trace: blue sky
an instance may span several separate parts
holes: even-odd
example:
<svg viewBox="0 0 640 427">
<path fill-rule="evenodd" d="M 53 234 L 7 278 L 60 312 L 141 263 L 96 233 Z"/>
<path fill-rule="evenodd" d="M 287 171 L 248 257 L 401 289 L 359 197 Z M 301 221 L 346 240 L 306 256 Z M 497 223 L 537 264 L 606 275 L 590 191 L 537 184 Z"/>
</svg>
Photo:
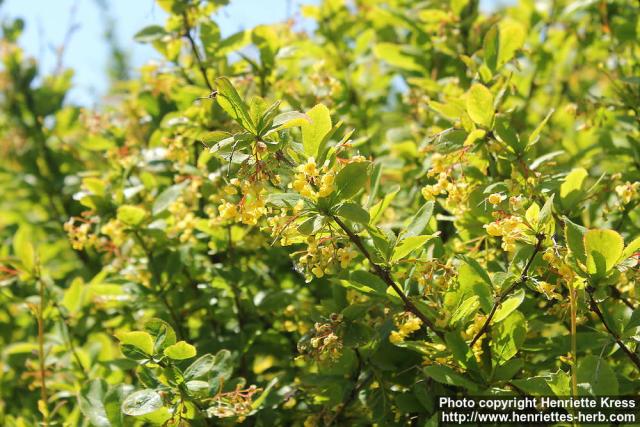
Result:
<svg viewBox="0 0 640 427">
<path fill-rule="evenodd" d="M 98 103 L 107 86 L 106 68 L 108 59 L 108 49 L 104 41 L 105 18 L 94 0 L 5 0 L 0 9 L 1 17 L 23 17 L 27 26 L 20 42 L 29 55 L 36 57 L 46 72 L 54 69 L 56 62 L 55 49 L 62 44 L 69 27 L 73 23 L 77 24 L 64 55 L 64 65 L 75 69 L 74 86 L 69 101 L 90 106 Z M 136 68 L 157 56 L 151 47 L 133 42 L 133 36 L 139 29 L 152 24 L 163 24 L 165 13 L 156 5 L 154 0 L 106 0 L 109 5 L 111 14 L 116 20 L 117 36 L 121 45 L 129 54 L 132 66 Z M 281 21 L 298 14 L 300 4 L 317 4 L 320 0 L 233 0 L 219 14 L 216 19 L 224 35 L 229 35 L 239 30 L 263 24 Z M 482 9 L 490 9 L 497 0 L 481 0 Z"/>
</svg>

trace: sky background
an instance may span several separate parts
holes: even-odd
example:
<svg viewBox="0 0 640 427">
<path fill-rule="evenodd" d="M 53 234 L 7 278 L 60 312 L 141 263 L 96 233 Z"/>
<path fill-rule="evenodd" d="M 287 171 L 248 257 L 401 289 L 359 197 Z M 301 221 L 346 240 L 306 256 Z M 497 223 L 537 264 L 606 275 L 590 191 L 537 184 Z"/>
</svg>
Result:
<svg viewBox="0 0 640 427">
<path fill-rule="evenodd" d="M 56 66 L 56 48 L 61 45 L 70 26 L 76 26 L 64 54 L 64 65 L 75 69 L 74 86 L 67 101 L 91 106 L 97 103 L 108 87 L 107 66 L 109 52 L 104 37 L 107 24 L 104 14 L 95 0 L 5 0 L 0 9 L 1 19 L 21 17 L 26 21 L 26 27 L 20 42 L 28 54 L 36 58 L 45 72 L 51 72 Z M 109 6 L 110 14 L 115 18 L 116 34 L 120 44 L 129 55 L 130 64 L 134 70 L 143 64 L 160 56 L 148 45 L 133 42 L 133 35 L 142 28 L 154 24 L 163 24 L 166 16 L 163 10 L 152 0 L 106 0 Z M 299 15 L 300 4 L 318 4 L 321 0 L 232 0 L 230 4 L 222 9 L 216 18 L 224 37 L 239 31 L 259 25 L 282 21 Z M 504 3 L 509 0 L 481 0 L 481 10 L 490 10 L 500 3 Z"/>
</svg>

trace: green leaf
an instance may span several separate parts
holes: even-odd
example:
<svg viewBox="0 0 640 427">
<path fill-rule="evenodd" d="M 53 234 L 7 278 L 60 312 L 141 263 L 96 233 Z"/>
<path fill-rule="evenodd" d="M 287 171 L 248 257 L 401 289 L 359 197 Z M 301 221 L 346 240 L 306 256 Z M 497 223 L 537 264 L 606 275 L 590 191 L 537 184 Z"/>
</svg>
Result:
<svg viewBox="0 0 640 427">
<path fill-rule="evenodd" d="M 70 313 L 75 314 L 81 309 L 84 304 L 85 286 L 81 278 L 78 277 L 72 281 L 70 286 L 64 291 L 64 296 L 62 300 L 62 304 Z"/>
<path fill-rule="evenodd" d="M 538 142 L 540 134 L 542 130 L 551 116 L 554 112 L 554 109 L 551 109 L 548 114 L 547 114 L 543 120 L 529 136 L 528 141 L 528 146 L 534 145 Z"/>
<path fill-rule="evenodd" d="M 518 350 L 524 342 L 527 331 L 526 321 L 523 314 L 515 310 L 501 322 L 492 327 L 492 338 L 491 343 L 492 353 L 492 357 L 496 359 L 499 364 L 506 362 L 517 354 Z"/>
<path fill-rule="evenodd" d="M 155 340 L 154 347 L 154 352 L 159 352 L 163 350 L 167 347 L 176 343 L 176 334 L 172 327 L 166 322 L 157 318 L 153 318 L 145 323 L 144 327 L 147 332 L 149 332 Z"/>
<path fill-rule="evenodd" d="M 390 43 L 378 43 L 373 48 L 374 55 L 378 58 L 383 60 L 392 65 L 399 68 L 411 71 L 422 71 L 423 67 L 416 62 L 416 58 L 406 52 L 402 45 Z"/>
<path fill-rule="evenodd" d="M 363 270 L 358 270 L 350 273 L 350 280 L 366 287 L 375 292 L 379 294 L 386 294 L 387 285 L 381 278 L 373 274 Z M 363 290 L 366 292 L 370 292 L 371 291 Z"/>
<path fill-rule="evenodd" d="M 498 67 L 499 41 L 500 36 L 499 33 L 498 25 L 494 25 L 486 32 L 483 43 L 484 62 L 491 71 L 495 73 Z"/>
<path fill-rule="evenodd" d="M 638 252 L 640 249 L 640 237 L 638 237 L 635 239 L 626 246 L 624 250 L 620 259 L 620 261 L 622 261 L 627 259 L 634 255 L 634 253 Z"/>
<path fill-rule="evenodd" d="M 411 237 L 421 235 L 424 231 L 428 224 L 432 216 L 434 208 L 434 201 L 428 201 L 422 206 L 414 216 L 406 228 L 406 231 L 402 235 L 403 238 Z"/>
<path fill-rule="evenodd" d="M 472 392 L 478 391 L 480 388 L 477 384 L 470 380 L 469 380 L 449 367 L 441 365 L 432 365 L 424 368 L 423 372 L 429 377 L 440 383 L 455 386 L 463 387 Z"/>
<path fill-rule="evenodd" d="M 211 386 L 211 389 L 214 393 L 219 391 L 220 387 L 228 381 L 232 374 L 234 368 L 230 350 L 223 349 L 217 352 L 215 356 L 215 363 L 210 373 L 210 377 L 209 381 Z"/>
<path fill-rule="evenodd" d="M 15 255 L 20 261 L 27 271 L 32 271 L 35 266 L 35 250 L 30 240 L 32 234 L 27 226 L 21 225 L 13 238 L 13 248 Z"/>
<path fill-rule="evenodd" d="M 614 396 L 618 394 L 619 390 L 618 380 L 616 374 L 605 359 L 591 355 L 587 355 L 579 359 L 577 371 L 577 379 L 580 390 L 586 394 L 594 396 Z"/>
<path fill-rule="evenodd" d="M 586 169 L 582 168 L 574 168 L 566 177 L 560 188 L 560 197 L 562 205 L 567 209 L 574 207 L 583 195 L 583 185 L 588 173 Z"/>
<path fill-rule="evenodd" d="M 277 377 L 271 380 L 267 385 L 263 392 L 261 393 L 259 397 L 252 402 L 251 407 L 253 411 L 257 411 L 262 405 L 270 394 L 280 379 Z"/>
<path fill-rule="evenodd" d="M 292 111 L 288 112 L 282 113 L 275 117 L 272 126 L 279 131 L 280 130 L 288 129 L 294 127 L 301 127 L 308 124 L 312 122 L 311 118 L 307 115 L 297 111 Z"/>
<path fill-rule="evenodd" d="M 149 333 L 142 331 L 132 331 L 118 334 L 117 337 L 120 341 L 121 345 L 129 345 L 134 347 L 149 355 L 153 355 L 153 341 L 152 337 Z"/>
<path fill-rule="evenodd" d="M 552 391 L 547 383 L 548 377 L 544 376 L 536 376 L 522 379 L 514 379 L 510 381 L 524 392 L 533 396 L 548 396 L 552 394 Z"/>
<path fill-rule="evenodd" d="M 426 242 L 434 238 L 434 235 L 421 235 L 408 237 L 403 238 L 399 244 L 394 248 L 393 254 L 391 258 L 391 262 L 396 262 L 402 259 L 408 255 L 413 251 L 417 249 L 422 247 Z"/>
<path fill-rule="evenodd" d="M 371 224 L 376 224 L 382 217 L 382 216 L 393 200 L 398 193 L 399 189 L 389 193 L 384 196 L 384 198 L 375 204 L 369 209 L 370 221 Z"/>
<path fill-rule="evenodd" d="M 208 375 L 215 365 L 216 359 L 214 355 L 210 354 L 207 354 L 202 356 L 192 363 L 184 372 L 184 376 L 186 380 L 190 380 L 204 377 Z"/>
<path fill-rule="evenodd" d="M 506 299 L 500 306 L 496 311 L 492 320 L 492 324 L 498 323 L 503 320 L 519 307 L 523 301 L 525 296 L 525 291 L 522 289 L 520 289 L 511 296 Z"/>
<path fill-rule="evenodd" d="M 494 133 L 498 140 L 499 140 L 511 147 L 516 153 L 520 153 L 524 148 L 519 136 L 516 132 L 512 126 L 511 122 L 504 117 L 496 117 L 494 129 Z"/>
<path fill-rule="evenodd" d="M 445 341 L 454 358 L 462 368 L 476 370 L 478 367 L 475 357 L 469 346 L 457 331 L 450 331 L 445 333 Z"/>
<path fill-rule="evenodd" d="M 84 384 L 80 392 L 79 399 L 79 404 L 81 412 L 89 421 L 94 427 L 112 427 L 106 412 L 103 401 L 108 389 L 108 384 L 103 380 L 93 380 L 85 384 Z"/>
<path fill-rule="evenodd" d="M 586 264 L 588 273 L 597 277 L 603 277 L 614 267 L 622 255 L 624 247 L 624 242 L 622 237 L 615 230 L 598 229 L 587 231 L 584 236 L 585 249 L 587 257 Z"/>
<path fill-rule="evenodd" d="M 347 164 L 337 175 L 335 181 L 337 192 L 337 197 L 341 200 L 350 199 L 363 189 L 368 179 L 368 172 L 369 162 L 356 162 Z"/>
<path fill-rule="evenodd" d="M 310 157 L 318 157 L 320 148 L 326 135 L 332 130 L 332 124 L 329 110 L 324 104 L 318 104 L 306 113 L 306 116 L 312 121 L 301 124 L 302 136 L 302 141 L 305 154 Z"/>
<path fill-rule="evenodd" d="M 183 190 L 187 185 L 189 181 L 184 181 L 183 183 L 177 184 L 169 187 L 162 192 L 158 196 L 154 202 L 152 208 L 152 214 L 156 215 L 163 212 L 179 197 Z"/>
<path fill-rule="evenodd" d="M 494 97 L 490 90 L 483 85 L 478 83 L 472 85 L 468 93 L 467 92 L 466 104 L 467 112 L 472 120 L 477 124 L 489 129 L 491 128 L 494 116 Z"/>
<path fill-rule="evenodd" d="M 341 217 L 342 217 L 354 222 L 364 224 L 368 224 L 370 220 L 369 213 L 362 207 L 358 203 L 348 202 L 339 205 L 336 210 L 336 214 Z"/>
<path fill-rule="evenodd" d="M 162 398 L 156 391 L 147 389 L 135 392 L 129 395 L 122 404 L 122 412 L 130 416 L 141 416 L 153 413 L 163 407 Z"/>
<path fill-rule="evenodd" d="M 515 20 L 507 18 L 502 21 L 498 24 L 499 32 L 499 45 L 497 59 L 497 68 L 501 67 L 514 57 L 516 51 L 520 49 L 524 44 L 526 33 L 524 26 Z"/>
<path fill-rule="evenodd" d="M 479 306 L 479 297 L 476 295 L 472 295 L 464 300 L 453 312 L 449 321 L 450 325 L 454 325 L 458 322 L 466 318 L 472 314 L 476 312 Z"/>
<path fill-rule="evenodd" d="M 136 206 L 130 205 L 123 205 L 118 208 L 117 213 L 117 219 L 130 226 L 136 226 L 140 224 L 144 219 L 146 215 L 146 211 L 142 208 Z"/>
<path fill-rule="evenodd" d="M 551 235 L 554 229 L 554 223 L 552 219 L 553 208 L 553 204 L 555 195 L 552 194 L 545 202 L 543 206 L 538 215 L 537 222 L 537 231 L 542 231 L 547 235 Z"/>
<path fill-rule="evenodd" d="M 461 301 L 472 295 L 478 295 L 482 309 L 488 314 L 493 306 L 492 288 L 492 284 L 488 275 L 482 266 L 478 262 L 473 259 L 468 257 L 463 257 L 464 263 L 461 264 L 458 270 L 458 281 L 460 285 L 458 291 L 459 295 L 459 300 Z"/>
<path fill-rule="evenodd" d="M 571 379 L 569 375 L 565 372 L 559 369 L 557 372 L 549 375 L 546 379 L 546 384 L 557 397 L 565 397 L 570 395 L 570 383 Z"/>
<path fill-rule="evenodd" d="M 255 125 L 252 120 L 247 106 L 229 80 L 225 77 L 220 77 L 215 80 L 218 91 L 217 101 L 223 110 L 246 130 L 253 134 L 257 133 Z"/>
<path fill-rule="evenodd" d="M 584 265 L 586 262 L 586 255 L 584 237 L 587 231 L 585 227 L 575 224 L 565 217 L 564 219 L 565 225 L 565 238 L 570 251 L 576 259 Z"/>
<path fill-rule="evenodd" d="M 164 28 L 164 27 L 157 25 L 152 25 L 144 28 L 136 33 L 133 37 L 135 41 L 142 43 L 149 43 L 154 41 L 159 40 L 168 34 Z"/>
<path fill-rule="evenodd" d="M 172 359 L 177 360 L 182 360 L 191 358 L 196 356 L 197 352 L 195 347 L 191 345 L 184 341 L 180 341 L 164 349 L 164 355 Z"/>
</svg>

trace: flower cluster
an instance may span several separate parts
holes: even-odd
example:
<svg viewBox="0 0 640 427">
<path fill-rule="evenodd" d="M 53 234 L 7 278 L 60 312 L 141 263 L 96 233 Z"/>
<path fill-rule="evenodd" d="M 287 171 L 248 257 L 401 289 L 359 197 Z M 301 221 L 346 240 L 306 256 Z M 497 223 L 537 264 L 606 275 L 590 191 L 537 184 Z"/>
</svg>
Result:
<svg viewBox="0 0 640 427">
<path fill-rule="evenodd" d="M 523 232 L 526 228 L 522 217 L 514 215 L 508 215 L 488 224 L 484 225 L 484 227 L 489 235 L 496 237 L 502 237 L 502 242 L 501 246 L 504 251 L 511 252 L 515 251 L 515 242 L 523 237 Z"/>
<path fill-rule="evenodd" d="M 291 186 L 297 192 L 308 199 L 316 200 L 321 197 L 325 197 L 331 194 L 334 190 L 335 171 L 329 169 L 326 164 L 318 168 L 313 157 L 310 157 L 306 163 L 298 166 Z"/>
<path fill-rule="evenodd" d="M 337 247 L 334 241 L 329 237 L 318 239 L 312 235 L 307 238 L 307 248 L 302 253 L 298 259 L 298 266 L 306 272 L 307 281 L 311 280 L 311 275 L 320 278 L 327 274 L 333 274 L 337 272 L 339 267 L 344 269 L 348 267 L 349 263 L 357 257 L 357 252 L 350 247 Z"/>
<path fill-rule="evenodd" d="M 445 205 L 456 213 L 463 213 L 466 208 L 464 203 L 467 199 L 473 187 L 465 180 L 463 176 L 457 177 L 453 176 L 453 171 L 455 164 L 459 161 L 461 157 L 445 156 L 434 152 L 431 159 L 431 167 L 426 176 L 437 179 L 436 183 L 424 186 L 421 190 L 422 196 L 427 200 L 435 200 L 438 196 L 446 195 Z"/>
<path fill-rule="evenodd" d="M 98 239 L 96 235 L 92 233 L 92 226 L 91 222 L 77 217 L 71 217 L 64 225 L 64 229 L 68 235 L 73 249 L 78 250 L 82 250 L 89 247 L 94 247 L 98 244 Z"/>
<path fill-rule="evenodd" d="M 332 313 L 328 322 L 322 323 L 316 322 L 312 331 L 307 339 L 303 339 L 298 345 L 298 349 L 300 353 L 308 355 L 319 361 L 332 360 L 336 360 L 341 356 L 343 347 L 342 337 L 338 330 L 342 327 L 343 318 L 341 314 Z"/>
<path fill-rule="evenodd" d="M 412 313 L 408 312 L 405 312 L 395 317 L 395 324 L 398 329 L 397 331 L 392 331 L 389 337 L 389 339 L 392 343 L 397 344 L 402 342 L 410 335 L 414 332 L 419 330 L 423 322 L 416 316 Z"/>
<path fill-rule="evenodd" d="M 225 197 L 222 202 L 218 207 L 219 221 L 237 221 L 247 225 L 256 225 L 259 219 L 266 215 L 267 211 L 264 184 L 256 181 L 240 180 L 234 177 L 224 189 Z M 235 201 L 238 197 L 240 201 Z"/>
<path fill-rule="evenodd" d="M 253 410 L 252 405 L 254 395 L 262 390 L 253 385 L 245 389 L 241 389 L 240 385 L 238 385 L 235 390 L 230 392 L 220 393 L 213 398 L 214 405 L 207 409 L 207 413 L 211 416 L 215 416 L 220 418 L 237 417 L 243 417 Z"/>
<path fill-rule="evenodd" d="M 636 198 L 640 189 L 640 180 L 632 183 L 628 181 L 623 184 L 619 185 L 615 187 L 616 194 L 617 194 L 623 206 L 624 205 L 628 204 L 635 198 Z"/>
</svg>

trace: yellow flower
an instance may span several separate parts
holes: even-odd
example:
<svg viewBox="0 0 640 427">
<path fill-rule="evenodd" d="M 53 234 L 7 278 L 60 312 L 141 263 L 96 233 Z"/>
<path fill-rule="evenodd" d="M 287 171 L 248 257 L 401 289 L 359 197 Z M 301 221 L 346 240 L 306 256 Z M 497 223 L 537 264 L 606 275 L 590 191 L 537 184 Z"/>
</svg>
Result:
<svg viewBox="0 0 640 427">
<path fill-rule="evenodd" d="M 495 222 L 494 222 L 484 225 L 484 227 L 489 235 L 496 237 L 498 237 L 502 235 L 502 230 L 500 226 Z"/>
<path fill-rule="evenodd" d="M 308 159 L 307 163 L 298 167 L 298 170 L 308 176 L 315 176 L 318 174 L 317 167 L 315 161 L 316 160 L 312 157 Z"/>
<path fill-rule="evenodd" d="M 224 190 L 225 194 L 229 195 L 233 195 L 237 194 L 237 188 L 231 185 L 227 185 L 229 186 L 225 186 Z"/>
<path fill-rule="evenodd" d="M 332 193 L 334 189 L 334 184 L 335 176 L 333 172 L 326 173 L 328 174 L 323 175 L 320 181 L 320 188 L 318 193 L 320 197 L 325 197 Z"/>
<path fill-rule="evenodd" d="M 622 204 L 627 204 L 637 195 L 640 188 L 640 182 L 636 182 L 632 183 L 631 182 L 627 182 L 624 184 L 616 186 L 615 190 L 622 202 Z"/>
<path fill-rule="evenodd" d="M 312 269 L 312 273 L 318 278 L 320 278 L 324 276 L 324 271 L 321 267 L 317 266 Z"/>
<path fill-rule="evenodd" d="M 506 199 L 506 196 L 500 193 L 492 193 L 488 198 L 489 203 L 495 206 L 496 205 L 500 204 L 502 201 Z"/>
<path fill-rule="evenodd" d="M 237 207 L 236 205 L 228 202 L 225 202 L 220 206 L 218 210 L 219 210 L 220 217 L 225 220 L 233 219 L 237 216 L 238 212 Z"/>
<path fill-rule="evenodd" d="M 400 343 L 404 341 L 404 336 L 400 334 L 400 333 L 396 331 L 392 331 L 389 337 L 390 342 L 394 344 L 396 344 Z"/>
</svg>

